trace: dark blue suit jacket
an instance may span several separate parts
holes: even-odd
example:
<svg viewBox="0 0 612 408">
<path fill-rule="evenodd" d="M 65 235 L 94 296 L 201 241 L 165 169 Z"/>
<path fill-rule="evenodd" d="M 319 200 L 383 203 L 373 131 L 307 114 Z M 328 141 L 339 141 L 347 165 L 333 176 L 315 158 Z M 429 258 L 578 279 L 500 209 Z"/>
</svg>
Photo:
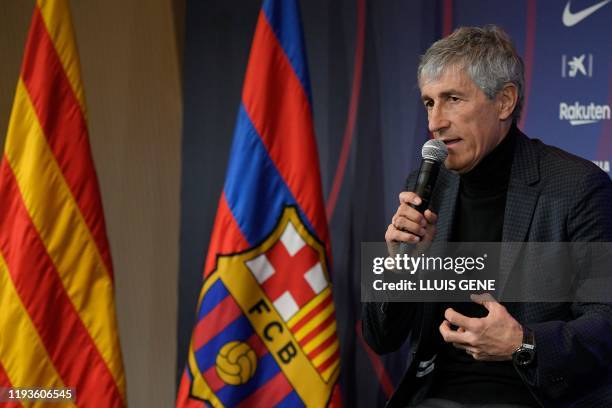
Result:
<svg viewBox="0 0 612 408">
<path fill-rule="evenodd" d="M 606 173 L 590 162 L 527 137 L 515 128 L 517 139 L 507 194 L 503 230 L 503 242 L 612 242 L 612 182 Z M 612 305 L 604 303 L 515 303 L 506 305 L 509 311 L 520 323 L 534 330 L 537 348 L 537 363 L 529 368 L 516 368 L 520 376 L 539 402 L 546 407 L 595 407 L 612 406 Z M 403 407 L 422 400 L 435 378 L 436 337 L 440 321 L 436 304 L 420 303 L 366 303 L 363 308 L 363 335 L 370 346 L 379 354 L 395 351 L 407 340 L 411 343 L 412 358 L 402 380 L 388 403 L 389 407 Z M 459 176 L 442 168 L 430 207 L 439 216 L 435 241 L 448 241 L 451 235 L 459 185 Z M 500 280 L 507 280 L 519 253 L 506 253 L 501 256 Z M 416 175 L 412 175 L 406 185 L 413 186 Z"/>
</svg>

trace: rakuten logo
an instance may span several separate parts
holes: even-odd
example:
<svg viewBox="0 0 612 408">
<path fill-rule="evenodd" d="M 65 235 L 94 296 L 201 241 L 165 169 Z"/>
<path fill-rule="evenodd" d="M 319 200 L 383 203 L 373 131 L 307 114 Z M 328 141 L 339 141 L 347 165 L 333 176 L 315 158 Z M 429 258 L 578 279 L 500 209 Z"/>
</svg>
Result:
<svg viewBox="0 0 612 408">
<path fill-rule="evenodd" d="M 609 105 L 597 105 L 591 102 L 589 105 L 583 105 L 576 101 L 573 105 L 561 102 L 559 106 L 559 120 L 568 120 L 572 126 L 595 123 L 601 120 L 609 120 L 611 116 L 611 109 Z"/>
</svg>

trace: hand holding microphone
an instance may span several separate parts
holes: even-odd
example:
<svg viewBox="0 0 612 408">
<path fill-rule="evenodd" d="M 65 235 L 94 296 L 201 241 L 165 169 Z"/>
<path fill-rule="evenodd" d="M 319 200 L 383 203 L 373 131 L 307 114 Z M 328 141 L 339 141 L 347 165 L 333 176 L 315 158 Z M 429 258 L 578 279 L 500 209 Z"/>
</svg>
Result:
<svg viewBox="0 0 612 408">
<path fill-rule="evenodd" d="M 391 257 L 400 252 L 400 243 L 412 244 L 423 243 L 427 245 L 434 239 L 436 229 L 437 215 L 428 208 L 440 167 L 448 155 L 448 150 L 443 142 L 436 140 L 428 140 L 422 148 L 422 161 L 414 191 L 407 191 L 400 193 L 399 198 L 400 203 L 391 223 L 387 229 L 385 237 Z"/>
</svg>

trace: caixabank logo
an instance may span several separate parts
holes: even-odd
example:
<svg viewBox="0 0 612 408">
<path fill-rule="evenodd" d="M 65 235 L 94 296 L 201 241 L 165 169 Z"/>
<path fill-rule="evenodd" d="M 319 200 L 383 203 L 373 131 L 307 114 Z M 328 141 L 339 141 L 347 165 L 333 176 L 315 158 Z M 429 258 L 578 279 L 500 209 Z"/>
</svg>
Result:
<svg viewBox="0 0 612 408">
<path fill-rule="evenodd" d="M 208 305 L 200 310 L 202 331 L 196 328 L 189 354 L 188 368 L 193 378 L 190 394 L 214 407 L 261 406 L 262 393 L 283 393 L 290 406 L 322 407 L 327 406 L 339 374 L 339 342 L 336 332 L 335 312 L 324 246 L 313 237 L 300 218 L 294 207 L 286 207 L 276 227 L 262 243 L 244 252 L 218 257 L 216 270 L 206 279 L 200 302 Z"/>
<path fill-rule="evenodd" d="M 593 76 L 594 57 L 592 53 L 581 53 L 583 54 L 574 55 L 562 54 L 561 59 L 561 77 L 569 79 L 592 78 Z"/>
<path fill-rule="evenodd" d="M 560 102 L 559 107 L 559 120 L 569 122 L 570 125 L 574 126 L 591 124 L 599 122 L 603 120 L 610 120 L 611 116 L 611 110 L 610 105 L 604 104 L 598 104 L 591 102 L 587 104 L 583 104 L 577 101 L 572 103 L 564 102 Z"/>
</svg>

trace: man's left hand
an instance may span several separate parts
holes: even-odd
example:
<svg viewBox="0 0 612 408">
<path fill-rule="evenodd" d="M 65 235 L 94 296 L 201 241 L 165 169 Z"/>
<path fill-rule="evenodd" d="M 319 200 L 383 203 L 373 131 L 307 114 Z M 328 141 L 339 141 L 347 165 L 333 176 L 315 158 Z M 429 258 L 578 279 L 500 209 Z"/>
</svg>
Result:
<svg viewBox="0 0 612 408">
<path fill-rule="evenodd" d="M 522 344 L 523 334 L 522 326 L 508 313 L 507 309 L 488 294 L 470 296 L 473 301 L 485 307 L 488 311 L 488 315 L 483 318 L 471 318 L 463 315 L 450 308 L 446 309 L 444 315 L 445 319 L 439 327 L 440 332 L 445 342 L 451 343 L 456 347 L 464 350 L 476 360 L 483 361 L 499 361 L 510 360 L 514 351 Z M 451 325 L 458 326 L 455 331 Z"/>
</svg>

